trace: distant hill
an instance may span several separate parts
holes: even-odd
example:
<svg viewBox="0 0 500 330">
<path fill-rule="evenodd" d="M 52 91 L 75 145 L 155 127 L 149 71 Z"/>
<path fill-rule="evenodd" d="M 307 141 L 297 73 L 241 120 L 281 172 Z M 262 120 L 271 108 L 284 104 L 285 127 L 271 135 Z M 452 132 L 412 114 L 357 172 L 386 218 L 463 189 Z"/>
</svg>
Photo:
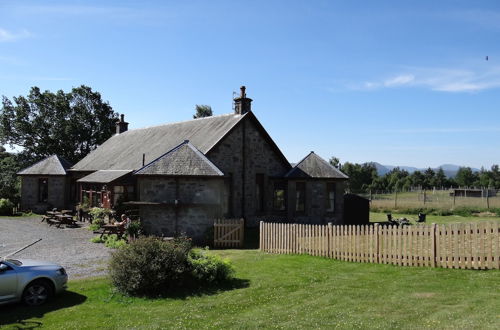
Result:
<svg viewBox="0 0 500 330">
<path fill-rule="evenodd" d="M 376 167 L 378 175 L 382 176 L 386 174 L 398 166 L 402 170 L 407 170 L 410 174 L 416 171 L 424 171 L 428 168 L 419 168 L 406 166 L 383 165 L 376 162 L 370 162 Z M 436 168 L 432 169 L 436 171 L 440 168 L 442 168 L 444 172 L 447 177 L 455 177 L 458 171 L 461 166 L 452 164 L 444 164 Z M 473 168 L 471 169 L 475 172 L 479 172 L 479 169 Z"/>
</svg>

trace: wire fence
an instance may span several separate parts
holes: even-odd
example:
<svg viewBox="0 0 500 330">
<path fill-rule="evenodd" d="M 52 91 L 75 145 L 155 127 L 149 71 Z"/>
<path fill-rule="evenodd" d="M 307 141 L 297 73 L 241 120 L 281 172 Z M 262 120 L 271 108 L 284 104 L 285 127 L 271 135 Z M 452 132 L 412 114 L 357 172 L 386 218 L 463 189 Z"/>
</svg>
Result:
<svg viewBox="0 0 500 330">
<path fill-rule="evenodd" d="M 357 193 L 362 196 L 370 200 L 372 208 L 392 209 L 415 208 L 456 209 L 454 208 L 464 207 L 484 209 L 495 209 L 500 208 L 500 190 L 490 189 L 462 188 L 440 189 L 416 189 L 405 191 L 372 191 Z"/>
</svg>

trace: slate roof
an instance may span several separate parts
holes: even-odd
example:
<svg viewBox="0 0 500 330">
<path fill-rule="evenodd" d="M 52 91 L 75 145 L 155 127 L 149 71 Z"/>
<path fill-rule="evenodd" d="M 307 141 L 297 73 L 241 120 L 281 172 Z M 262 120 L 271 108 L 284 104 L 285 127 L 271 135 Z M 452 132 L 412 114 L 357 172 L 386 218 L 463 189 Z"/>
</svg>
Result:
<svg viewBox="0 0 500 330">
<path fill-rule="evenodd" d="M 291 178 L 315 178 L 338 179 L 348 179 L 348 176 L 346 175 L 313 152 L 311 153 L 294 166 L 284 177 Z"/>
<path fill-rule="evenodd" d="M 143 154 L 145 154 L 146 161 L 156 159 L 181 144 L 184 140 L 188 140 L 200 151 L 205 154 L 214 146 L 241 120 L 250 113 L 242 115 L 236 114 L 229 114 L 209 117 L 151 127 L 132 130 L 113 136 L 75 165 L 71 170 L 82 171 L 109 170 L 136 170 L 143 167 Z"/>
<path fill-rule="evenodd" d="M 94 172 L 76 181 L 78 182 L 93 183 L 108 183 L 113 181 L 119 178 L 132 172 L 131 170 L 101 170 Z"/>
<path fill-rule="evenodd" d="M 48 157 L 17 173 L 19 175 L 66 175 L 66 170 L 70 168 L 73 165 L 67 161 L 63 158 L 56 155 L 53 155 Z"/>
<path fill-rule="evenodd" d="M 133 174 L 140 175 L 159 175 L 182 176 L 223 176 L 224 174 L 202 153 L 187 140 L 137 171 Z"/>
</svg>

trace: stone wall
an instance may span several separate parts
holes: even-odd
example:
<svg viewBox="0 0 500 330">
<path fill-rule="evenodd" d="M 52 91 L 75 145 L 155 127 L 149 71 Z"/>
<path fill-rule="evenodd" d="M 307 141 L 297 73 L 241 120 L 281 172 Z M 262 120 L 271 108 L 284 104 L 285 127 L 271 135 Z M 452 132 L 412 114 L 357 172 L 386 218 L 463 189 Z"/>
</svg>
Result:
<svg viewBox="0 0 500 330">
<path fill-rule="evenodd" d="M 272 191 L 273 187 L 270 177 L 281 177 L 285 175 L 290 168 L 282 159 L 272 146 L 265 138 L 263 134 L 258 130 L 256 124 L 250 120 L 244 120 L 236 127 L 212 150 L 206 155 L 212 162 L 227 175 L 230 174 L 232 189 L 231 212 L 226 216 L 235 218 L 244 217 L 247 221 L 247 225 L 257 225 L 258 221 L 260 215 L 269 214 L 273 214 L 272 205 Z M 256 189 L 256 174 L 264 174 L 264 208 L 263 212 L 257 212 Z"/>
<path fill-rule="evenodd" d="M 344 181 L 337 181 L 312 179 L 312 180 L 305 181 L 306 185 L 305 204 L 305 210 L 302 212 L 296 212 L 296 182 L 304 182 L 304 180 L 290 180 L 288 183 L 288 210 L 287 214 L 289 219 L 299 223 L 324 224 L 331 222 L 335 224 L 340 224 L 343 222 L 344 204 Z M 327 211 L 327 200 L 326 190 L 327 184 L 332 182 L 335 182 L 335 205 L 333 213 Z"/>
<path fill-rule="evenodd" d="M 161 177 L 139 177 L 137 181 L 140 202 L 159 203 L 155 205 L 140 205 L 140 215 L 145 231 L 150 234 L 169 237 L 179 234 L 185 234 L 198 242 L 204 241 L 216 218 L 222 218 L 227 208 L 227 197 L 223 178 L 183 178 Z"/>
<path fill-rule="evenodd" d="M 66 208 L 66 203 L 68 191 L 68 184 L 65 176 L 21 176 L 21 209 L 26 210 L 31 210 L 37 213 L 44 213 L 47 209 L 54 208 L 62 209 Z M 38 201 L 39 185 L 39 179 L 48 177 L 48 200 L 44 203 Z"/>
</svg>

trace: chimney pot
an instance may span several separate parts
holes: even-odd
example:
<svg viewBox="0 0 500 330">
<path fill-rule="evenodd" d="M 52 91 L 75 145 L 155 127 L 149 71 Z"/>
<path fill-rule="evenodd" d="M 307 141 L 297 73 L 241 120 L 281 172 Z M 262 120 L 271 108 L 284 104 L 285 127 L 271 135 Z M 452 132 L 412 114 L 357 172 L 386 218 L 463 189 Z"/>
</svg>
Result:
<svg viewBox="0 0 500 330">
<path fill-rule="evenodd" d="M 252 99 L 246 97 L 246 87 L 241 85 L 240 90 L 240 96 L 234 99 L 235 105 L 235 113 L 243 115 L 244 114 L 251 111 L 251 105 Z"/>
<path fill-rule="evenodd" d="M 119 119 L 116 123 L 116 134 L 120 134 L 127 131 L 128 129 L 128 125 L 129 123 L 124 121 L 124 114 L 121 114 L 120 117 L 120 121 Z"/>
</svg>

